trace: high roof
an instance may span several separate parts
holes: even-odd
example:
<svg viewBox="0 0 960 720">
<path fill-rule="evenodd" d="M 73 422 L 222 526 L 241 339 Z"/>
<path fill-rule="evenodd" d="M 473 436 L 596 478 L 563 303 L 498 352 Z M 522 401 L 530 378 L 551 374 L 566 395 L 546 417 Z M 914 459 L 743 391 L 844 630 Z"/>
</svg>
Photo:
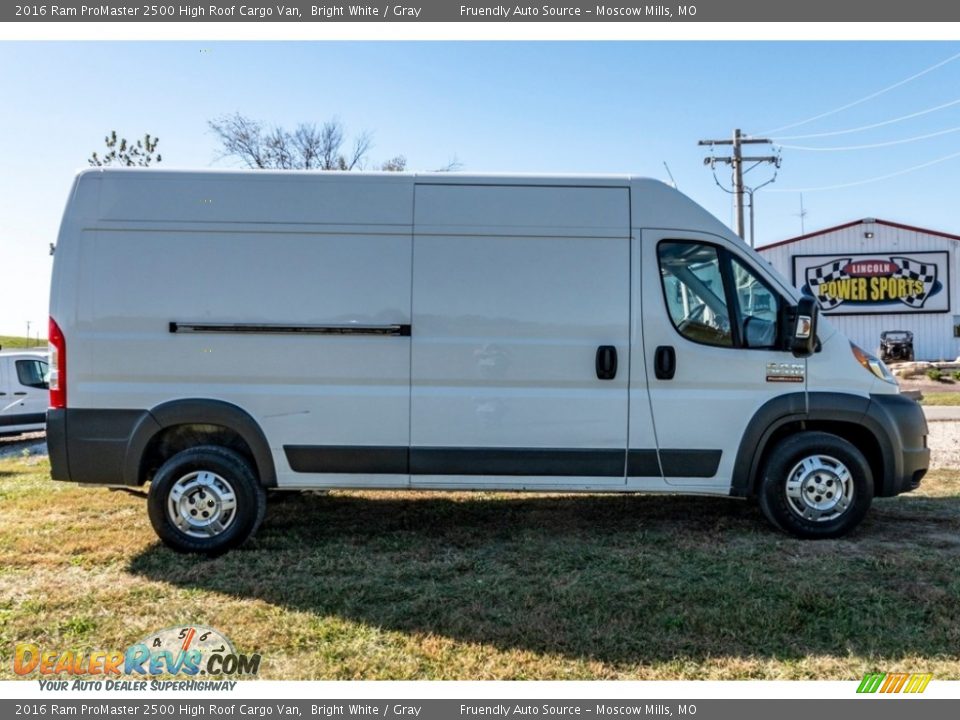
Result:
<svg viewBox="0 0 960 720">
<path fill-rule="evenodd" d="M 864 218 L 799 236 L 765 245 L 756 249 L 761 252 L 770 249 L 812 238 L 859 225 L 883 225 L 888 227 L 931 235 L 948 239 L 960 241 L 960 236 L 943 232 L 875 218 Z"/>
</svg>

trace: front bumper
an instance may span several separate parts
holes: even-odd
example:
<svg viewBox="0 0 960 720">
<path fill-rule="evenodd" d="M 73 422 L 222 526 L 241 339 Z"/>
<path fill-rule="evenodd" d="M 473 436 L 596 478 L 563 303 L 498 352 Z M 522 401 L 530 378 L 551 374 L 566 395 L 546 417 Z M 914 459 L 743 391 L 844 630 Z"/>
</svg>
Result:
<svg viewBox="0 0 960 720">
<path fill-rule="evenodd" d="M 886 472 L 876 488 L 876 495 L 889 496 L 911 491 L 917 488 L 929 467 L 930 451 L 927 445 L 928 426 L 921 405 L 904 395 L 872 395 L 865 417 L 883 430 L 888 447 L 884 448 Z"/>
</svg>

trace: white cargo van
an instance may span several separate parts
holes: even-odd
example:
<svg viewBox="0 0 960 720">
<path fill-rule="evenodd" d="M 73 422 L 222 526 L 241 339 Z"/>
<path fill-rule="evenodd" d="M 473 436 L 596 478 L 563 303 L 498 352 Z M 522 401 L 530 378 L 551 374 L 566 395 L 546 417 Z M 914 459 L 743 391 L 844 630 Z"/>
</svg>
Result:
<svg viewBox="0 0 960 720">
<path fill-rule="evenodd" d="M 781 529 L 807 538 L 835 537 L 858 525 L 873 499 L 915 489 L 929 464 L 924 416 L 916 403 L 904 397 L 882 363 L 844 338 L 771 267 L 706 211 L 664 183 L 631 177 L 493 176 L 279 172 L 191 172 L 144 170 L 89 170 L 77 176 L 63 219 L 53 267 L 50 332 L 53 354 L 48 432 L 53 478 L 84 483 L 149 485 L 148 515 L 162 540 L 178 550 L 217 552 L 241 543 L 254 532 L 264 514 L 266 489 L 381 488 L 697 493 L 757 499 L 767 517 Z"/>
<path fill-rule="evenodd" d="M 48 367 L 46 350 L 14 350 L 0 351 L 0 435 L 9 435 L 44 429 L 48 404 L 48 386 L 47 381 Z"/>
</svg>

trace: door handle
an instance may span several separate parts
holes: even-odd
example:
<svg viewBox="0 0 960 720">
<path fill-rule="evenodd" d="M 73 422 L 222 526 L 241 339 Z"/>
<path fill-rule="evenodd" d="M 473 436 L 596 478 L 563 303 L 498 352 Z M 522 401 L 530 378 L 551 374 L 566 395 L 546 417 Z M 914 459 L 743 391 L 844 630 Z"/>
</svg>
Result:
<svg viewBox="0 0 960 720">
<path fill-rule="evenodd" d="M 24 391 L 19 391 L 12 393 L 16 396 L 24 396 L 28 394 Z"/>
<path fill-rule="evenodd" d="M 671 346 L 658 346 L 655 351 L 654 364 L 655 375 L 657 379 L 665 380 L 669 380 L 674 377 L 676 369 L 676 358 L 675 349 Z"/>
<path fill-rule="evenodd" d="M 615 346 L 609 345 L 603 345 L 598 347 L 596 354 L 596 372 L 598 379 L 605 380 L 611 380 L 615 378 L 617 371 L 617 352 Z"/>
</svg>

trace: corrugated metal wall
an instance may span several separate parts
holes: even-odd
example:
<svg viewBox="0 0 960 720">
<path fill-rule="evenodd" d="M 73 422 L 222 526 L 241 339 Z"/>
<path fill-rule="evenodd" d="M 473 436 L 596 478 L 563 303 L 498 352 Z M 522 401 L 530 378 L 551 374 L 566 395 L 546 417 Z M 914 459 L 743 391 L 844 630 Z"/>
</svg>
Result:
<svg viewBox="0 0 960 720">
<path fill-rule="evenodd" d="M 953 337 L 954 316 L 960 317 L 960 304 L 957 299 L 958 269 L 958 241 L 915 230 L 892 227 L 879 222 L 866 222 L 774 247 L 758 249 L 788 280 L 792 279 L 793 255 L 943 251 L 950 252 L 950 312 L 934 314 L 910 313 L 864 315 L 830 315 L 830 321 L 854 342 L 875 353 L 879 346 L 880 333 L 885 330 L 908 330 L 913 332 L 916 358 L 926 360 L 952 360 L 960 356 L 960 338 Z M 867 231 L 875 235 L 871 238 L 864 237 Z M 796 284 L 802 284 L 802 279 L 798 278 Z"/>
</svg>

